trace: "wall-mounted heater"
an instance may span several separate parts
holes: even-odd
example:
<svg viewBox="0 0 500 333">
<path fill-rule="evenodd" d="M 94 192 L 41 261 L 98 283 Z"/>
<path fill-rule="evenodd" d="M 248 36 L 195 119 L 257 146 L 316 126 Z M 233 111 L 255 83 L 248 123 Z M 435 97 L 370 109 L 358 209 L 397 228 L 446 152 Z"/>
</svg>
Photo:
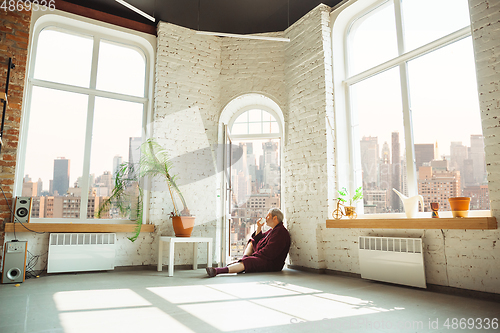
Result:
<svg viewBox="0 0 500 333">
<path fill-rule="evenodd" d="M 112 233 L 51 233 L 49 239 L 49 245 L 47 271 L 49 273 L 71 272 L 84 271 L 113 270 L 114 268 L 116 239 L 116 234 Z"/>
<path fill-rule="evenodd" d="M 417 287 L 426 288 L 423 254 L 423 246 L 422 239 L 418 238 L 370 237 L 372 236 L 359 236 L 359 260 L 361 275 L 362 278 Z"/>
</svg>

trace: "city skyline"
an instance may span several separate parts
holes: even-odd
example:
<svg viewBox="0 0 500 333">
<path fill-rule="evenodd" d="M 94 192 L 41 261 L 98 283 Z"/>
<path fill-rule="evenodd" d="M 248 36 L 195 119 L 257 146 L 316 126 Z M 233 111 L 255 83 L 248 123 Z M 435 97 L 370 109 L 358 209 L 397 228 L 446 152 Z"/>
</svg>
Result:
<svg viewBox="0 0 500 333">
<path fill-rule="evenodd" d="M 466 146 L 459 142 L 451 142 L 449 155 L 440 154 L 438 142 L 430 144 L 418 143 L 414 145 L 417 176 L 418 193 L 424 196 L 425 211 L 429 211 L 428 202 L 439 202 L 442 210 L 450 209 L 447 199 L 452 196 L 471 196 L 471 209 L 489 209 L 489 199 L 486 176 L 483 135 L 470 134 L 470 146 Z M 399 151 L 398 132 L 392 132 L 392 140 L 391 145 L 384 141 L 381 154 L 379 148 L 378 138 L 373 136 L 363 137 L 360 143 L 365 213 L 371 214 L 376 213 L 399 212 L 403 211 L 400 200 L 392 190 L 394 188 L 408 196 L 406 174 L 406 158 Z"/>
</svg>

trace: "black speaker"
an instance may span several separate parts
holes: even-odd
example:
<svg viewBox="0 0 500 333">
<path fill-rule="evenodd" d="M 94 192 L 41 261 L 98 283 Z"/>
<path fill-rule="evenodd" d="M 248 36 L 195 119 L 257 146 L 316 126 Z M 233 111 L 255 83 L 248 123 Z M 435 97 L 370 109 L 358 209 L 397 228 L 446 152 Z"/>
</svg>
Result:
<svg viewBox="0 0 500 333">
<path fill-rule="evenodd" d="M 17 197 L 15 198 L 14 207 L 12 221 L 12 222 L 29 223 L 30 221 L 31 212 L 32 206 L 32 198 L 30 197 Z"/>
<path fill-rule="evenodd" d="M 11 241 L 5 243 L 4 251 L 3 264 L 2 283 L 19 283 L 24 282 L 25 278 L 26 257 L 27 251 L 27 241 Z"/>
</svg>

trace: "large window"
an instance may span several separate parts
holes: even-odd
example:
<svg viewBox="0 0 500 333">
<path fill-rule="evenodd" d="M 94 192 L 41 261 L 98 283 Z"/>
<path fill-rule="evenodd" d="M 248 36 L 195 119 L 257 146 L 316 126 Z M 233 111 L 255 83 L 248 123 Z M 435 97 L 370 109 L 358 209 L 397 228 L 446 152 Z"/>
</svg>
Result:
<svg viewBox="0 0 500 333">
<path fill-rule="evenodd" d="M 449 210 L 448 197 L 465 196 L 471 197 L 471 209 L 489 209 L 489 203 L 482 132 L 481 125 L 467 0 L 390 0 L 373 2 L 351 20 L 344 42 L 346 58 L 344 83 L 347 90 L 348 101 L 346 105 L 349 145 L 348 149 L 352 152 L 350 164 L 355 166 L 350 174 L 352 189 L 363 185 L 364 199 L 363 209 L 365 214 L 403 212 L 403 207 L 393 188 L 407 195 L 423 194 L 425 205 L 421 210 L 430 211 L 429 202 L 438 202 L 441 210 Z"/>
<path fill-rule="evenodd" d="M 25 117 L 22 130 L 21 147 L 23 153 L 19 161 L 19 170 L 24 179 L 17 179 L 16 190 L 19 195 L 33 197 L 32 218 L 51 219 L 93 220 L 100 206 L 110 195 L 114 186 L 114 179 L 121 163 L 127 162 L 136 163 L 140 155 L 139 146 L 146 134 L 145 126 L 148 107 L 148 55 L 141 45 L 127 40 L 122 32 L 117 36 L 103 33 L 106 29 L 82 29 L 82 22 L 63 24 L 47 22 L 36 27 L 33 36 L 26 104 Z M 106 219 L 129 219 L 134 217 L 120 214 L 112 207 L 100 216 Z M 131 193 L 139 193 L 133 190 L 139 184 L 130 182 Z M 137 197 L 130 196 L 131 204 L 135 204 Z"/>
</svg>

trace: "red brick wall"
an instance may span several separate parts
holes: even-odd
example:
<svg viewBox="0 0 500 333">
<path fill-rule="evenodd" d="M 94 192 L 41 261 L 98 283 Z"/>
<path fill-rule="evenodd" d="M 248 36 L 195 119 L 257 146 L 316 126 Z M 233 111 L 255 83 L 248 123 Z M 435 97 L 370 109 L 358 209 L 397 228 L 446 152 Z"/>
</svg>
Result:
<svg viewBox="0 0 500 333">
<path fill-rule="evenodd" d="M 21 118 L 22 102 L 26 71 L 27 63 L 27 54 L 31 13 L 28 11 L 4 11 L 3 8 L 0 12 L 0 91 L 4 92 L 7 75 L 7 70 L 9 57 L 11 57 L 15 67 L 11 72 L 8 95 L 8 105 L 6 112 L 3 136 L 3 144 L 0 155 L 0 185 L 9 201 L 9 205 L 12 205 L 12 200 L 19 132 Z M 10 212 L 4 197 L 0 192 L 0 263 L 3 255 L 4 235 L 4 223 L 10 221 Z M 0 112 L 1 112 L 3 105 L 0 105 Z"/>
</svg>

